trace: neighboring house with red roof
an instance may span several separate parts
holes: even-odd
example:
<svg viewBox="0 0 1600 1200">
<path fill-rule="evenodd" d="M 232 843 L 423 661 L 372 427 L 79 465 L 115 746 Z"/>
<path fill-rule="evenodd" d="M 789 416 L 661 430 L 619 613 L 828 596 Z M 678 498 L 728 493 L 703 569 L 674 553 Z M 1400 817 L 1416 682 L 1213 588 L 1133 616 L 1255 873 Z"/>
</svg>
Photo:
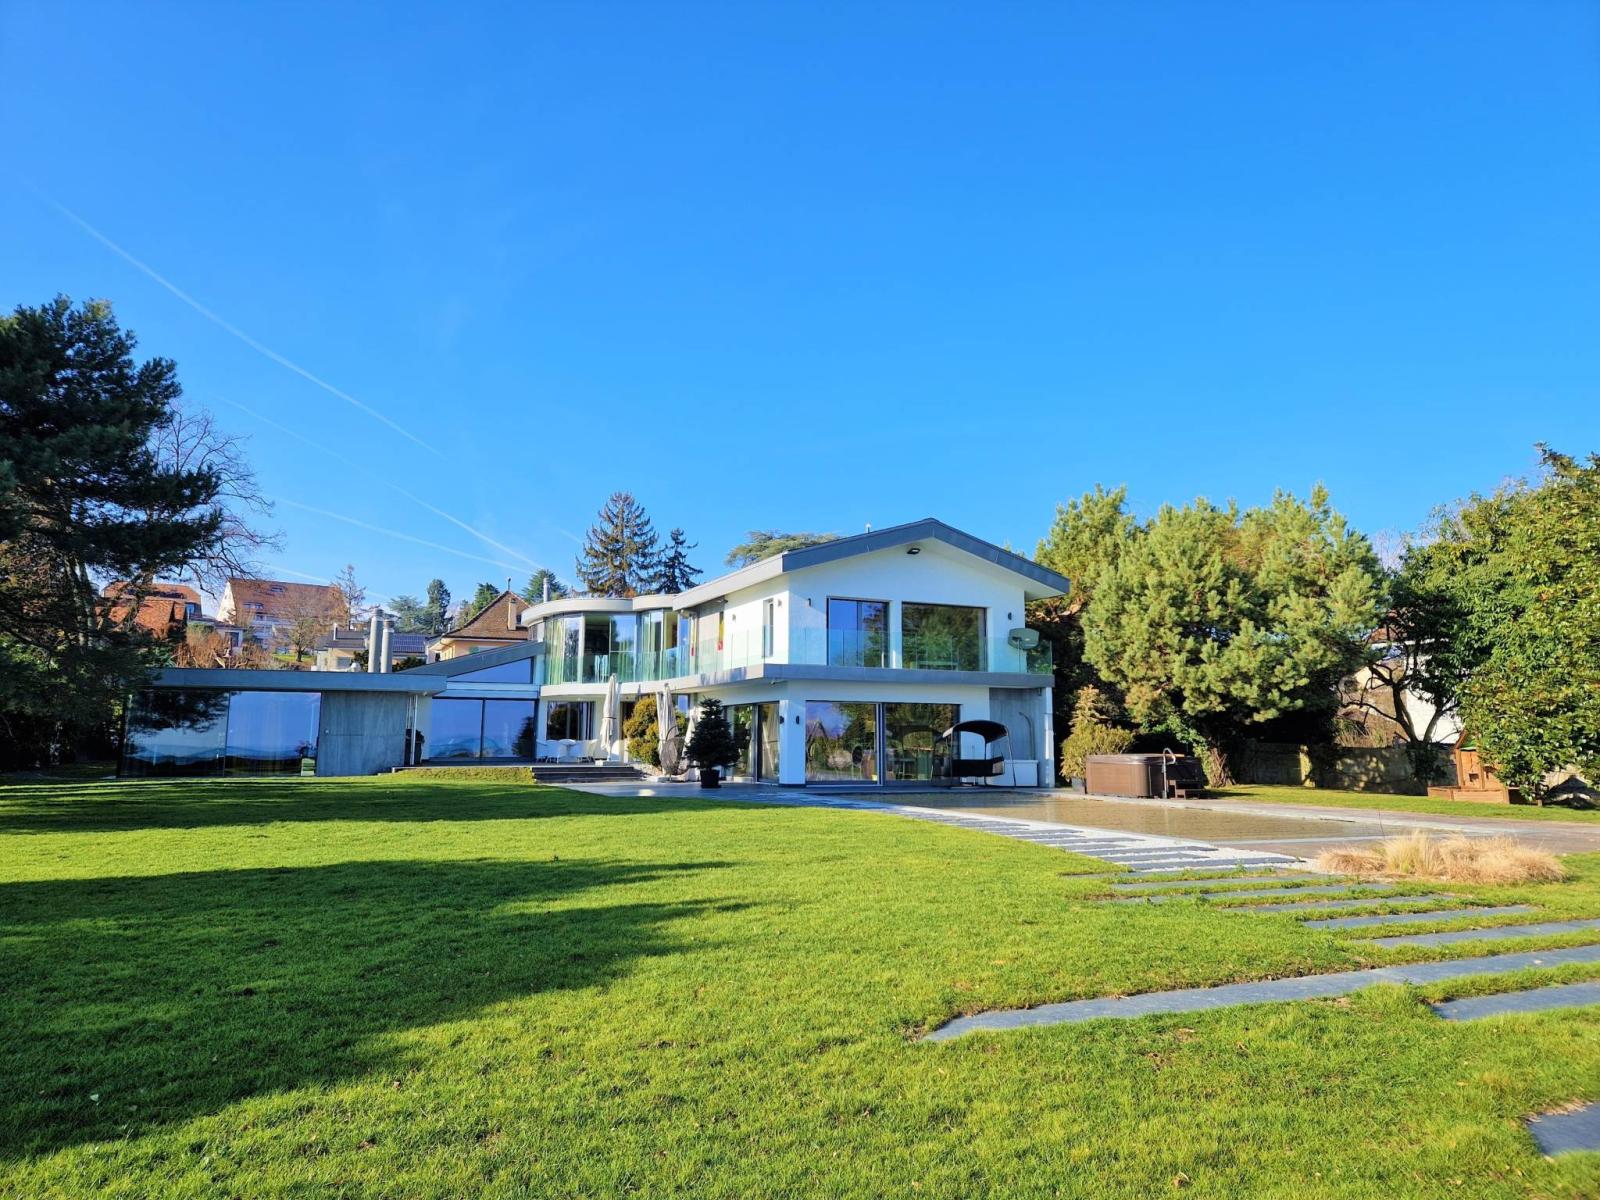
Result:
<svg viewBox="0 0 1600 1200">
<path fill-rule="evenodd" d="M 474 653 L 518 644 L 528 640 L 530 630 L 521 623 L 521 614 L 528 606 L 528 602 L 511 590 L 503 590 L 498 596 L 469 620 L 429 641 L 427 645 L 428 662 L 444 661 Z"/>
<path fill-rule="evenodd" d="M 309 617 L 332 624 L 341 623 L 347 619 L 347 603 L 343 592 L 337 586 L 286 582 L 275 580 L 230 578 L 226 584 L 216 613 L 220 622 L 240 626 L 252 637 L 272 649 L 287 646 L 286 630 L 297 621 Z"/>
<path fill-rule="evenodd" d="M 109 618 L 119 624 L 129 620 L 135 625 L 161 640 L 178 640 L 183 637 L 189 620 L 201 616 L 202 602 L 199 593 L 192 587 L 182 584 L 155 582 L 138 592 L 128 582 L 113 582 L 103 587 L 102 596 L 109 601 Z"/>
</svg>

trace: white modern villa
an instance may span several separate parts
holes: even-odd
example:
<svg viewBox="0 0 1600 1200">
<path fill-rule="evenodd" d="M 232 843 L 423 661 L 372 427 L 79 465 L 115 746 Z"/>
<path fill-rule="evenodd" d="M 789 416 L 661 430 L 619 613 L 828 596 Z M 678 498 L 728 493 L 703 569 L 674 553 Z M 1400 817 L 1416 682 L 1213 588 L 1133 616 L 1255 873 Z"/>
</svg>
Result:
<svg viewBox="0 0 1600 1200">
<path fill-rule="evenodd" d="M 130 774 L 365 774 L 409 765 L 470 762 L 623 763 L 629 758 L 622 725 L 644 695 L 692 715 L 707 695 L 724 703 L 742 752 L 732 778 L 772 784 L 866 786 L 952 782 L 952 759 L 988 754 L 1004 758 L 992 782 L 1022 787 L 1054 782 L 1050 651 L 1024 623 L 1027 602 L 1062 595 L 1070 582 L 1055 572 L 931 518 L 773 556 L 678 594 L 624 598 L 579 597 L 536 603 L 521 613 L 528 641 L 389 674 L 166 669 L 132 707 L 123 771 Z M 947 732 L 973 720 L 994 722 L 989 739 Z"/>
</svg>

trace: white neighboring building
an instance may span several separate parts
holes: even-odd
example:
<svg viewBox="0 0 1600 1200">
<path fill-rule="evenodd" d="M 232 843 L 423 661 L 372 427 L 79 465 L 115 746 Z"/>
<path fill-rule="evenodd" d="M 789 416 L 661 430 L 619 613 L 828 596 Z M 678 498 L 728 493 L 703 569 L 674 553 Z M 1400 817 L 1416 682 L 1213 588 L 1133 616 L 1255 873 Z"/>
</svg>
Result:
<svg viewBox="0 0 1600 1200">
<path fill-rule="evenodd" d="M 559 599 L 527 608 L 520 621 L 545 648 L 540 693 L 539 757 L 621 760 L 626 752 L 621 737 L 602 739 L 601 724 L 609 682 L 616 676 L 624 717 L 640 695 L 659 695 L 664 684 L 686 709 L 708 695 L 723 701 L 744 751 L 733 777 L 792 785 L 910 783 L 949 777 L 949 757 L 963 751 L 938 736 L 959 721 L 990 718 L 1007 726 L 1009 746 L 1006 773 L 995 782 L 1050 785 L 1055 782 L 1049 650 L 1027 648 L 1026 603 L 1064 593 L 1070 583 L 1055 572 L 931 518 L 774 556 L 673 596 Z M 964 754 L 976 757 L 983 748 L 969 734 Z M 430 748 L 439 750 L 438 719 Z"/>
</svg>

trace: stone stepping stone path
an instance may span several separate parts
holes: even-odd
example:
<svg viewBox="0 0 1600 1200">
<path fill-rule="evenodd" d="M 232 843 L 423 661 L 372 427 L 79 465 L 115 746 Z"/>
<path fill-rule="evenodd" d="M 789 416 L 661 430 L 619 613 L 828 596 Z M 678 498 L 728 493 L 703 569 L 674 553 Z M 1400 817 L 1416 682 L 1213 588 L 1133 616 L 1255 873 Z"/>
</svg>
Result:
<svg viewBox="0 0 1600 1200">
<path fill-rule="evenodd" d="M 1545 1155 L 1552 1157 L 1568 1153 L 1600 1150 L 1600 1103 L 1590 1103 L 1566 1112 L 1537 1115 L 1527 1119 L 1525 1123 L 1536 1144 Z"/>
<path fill-rule="evenodd" d="M 1389 899 L 1386 894 L 1395 891 L 1395 885 L 1374 885 L 1347 884 L 1343 885 L 1281 886 L 1268 889 L 1226 890 L 1211 889 L 1188 894 L 1163 894 L 1122 897 L 1109 902 L 1119 904 L 1151 904 L 1185 900 L 1203 900 L 1209 903 L 1290 896 L 1339 896 L 1355 898 L 1358 890 L 1379 893 L 1370 897 L 1372 902 Z M 1274 911 L 1281 907 L 1277 905 L 1250 905 L 1248 911 Z M 1413 897 L 1393 897 L 1397 900 L 1410 899 Z"/>
<path fill-rule="evenodd" d="M 1533 905 L 1484 906 L 1458 909 L 1385 914 L 1368 916 L 1309 920 L 1303 923 L 1307 928 L 1324 929 L 1346 929 L 1398 924 L 1470 919 L 1502 915 L 1516 914 L 1537 911 Z"/>
<path fill-rule="evenodd" d="M 1346 995 L 1377 984 L 1429 984 L 1464 977 L 1575 963 L 1600 963 L 1600 944 L 1555 950 L 1505 954 L 1447 961 L 1381 967 L 1310 976 L 1048 1004 L 1034 1008 L 996 1011 L 958 1018 L 927 1034 L 925 1040 L 946 1041 L 979 1031 L 1000 1031 L 1067 1024 L 1103 1018 L 1130 1018 L 1198 1012 L 1244 1005 Z"/>
<path fill-rule="evenodd" d="M 1285 903 L 1257 904 L 1237 907 L 1231 910 L 1243 913 L 1274 913 L 1307 911 L 1344 910 L 1356 908 L 1368 908 L 1383 904 L 1434 904 L 1459 899 L 1449 895 L 1376 895 L 1378 896 Z M 1398 914 L 1408 916 L 1413 920 L 1425 919 L 1429 914 Z"/>
<path fill-rule="evenodd" d="M 1456 930 L 1432 933 L 1371 938 L 1364 944 L 1384 947 L 1445 945 L 1482 940 L 1502 940 L 1522 937 L 1545 936 L 1600 930 L 1600 919 L 1553 921 L 1531 924 L 1499 926 L 1489 928 Z M 1481 916 L 1485 910 L 1470 910 L 1474 916 Z M 1439 914 L 1424 914 L 1429 920 Z"/>
<path fill-rule="evenodd" d="M 1465 998 L 1429 1005 L 1439 1016 L 1448 1020 L 1474 1020 L 1493 1016 L 1521 1014 L 1595 1005 L 1600 1005 L 1600 982 L 1580 982 Z"/>
<path fill-rule="evenodd" d="M 1297 873 L 1291 874 L 1214 876 L 1177 880 L 1147 880 L 1116 882 L 1112 886 L 1122 892 L 1147 892 L 1191 889 L 1198 894 L 1210 894 L 1224 885 L 1250 885 L 1272 883 L 1294 884 L 1303 881 L 1308 883 L 1318 881 L 1326 877 L 1309 873 Z M 1292 890 L 1286 886 L 1284 890 Z"/>
</svg>

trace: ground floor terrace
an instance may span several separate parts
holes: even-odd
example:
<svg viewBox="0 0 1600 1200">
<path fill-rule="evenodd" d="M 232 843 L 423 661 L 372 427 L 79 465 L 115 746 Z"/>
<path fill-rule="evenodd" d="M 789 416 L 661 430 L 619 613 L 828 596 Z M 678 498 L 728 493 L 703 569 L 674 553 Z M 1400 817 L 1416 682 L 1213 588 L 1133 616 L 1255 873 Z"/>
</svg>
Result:
<svg viewBox="0 0 1600 1200">
<path fill-rule="evenodd" d="M 389 776 L 371 779 L 197 779 L 0 785 L 0 1019 L 9 1086 L 0 1090 L 0 1196 L 860 1196 L 1149 1198 L 1583 1198 L 1600 1194 L 1600 1159 L 1584 1131 L 1600 1072 L 1600 938 L 1600 854 L 1570 855 L 1566 882 L 1506 887 L 1359 886 L 1266 865 L 1156 873 L 1121 841 L 1165 836 L 1118 829 L 1069 837 L 965 795 L 978 811 L 915 819 L 887 811 L 881 792 L 823 793 L 762 788 L 597 795 L 509 781 Z"/>
</svg>

